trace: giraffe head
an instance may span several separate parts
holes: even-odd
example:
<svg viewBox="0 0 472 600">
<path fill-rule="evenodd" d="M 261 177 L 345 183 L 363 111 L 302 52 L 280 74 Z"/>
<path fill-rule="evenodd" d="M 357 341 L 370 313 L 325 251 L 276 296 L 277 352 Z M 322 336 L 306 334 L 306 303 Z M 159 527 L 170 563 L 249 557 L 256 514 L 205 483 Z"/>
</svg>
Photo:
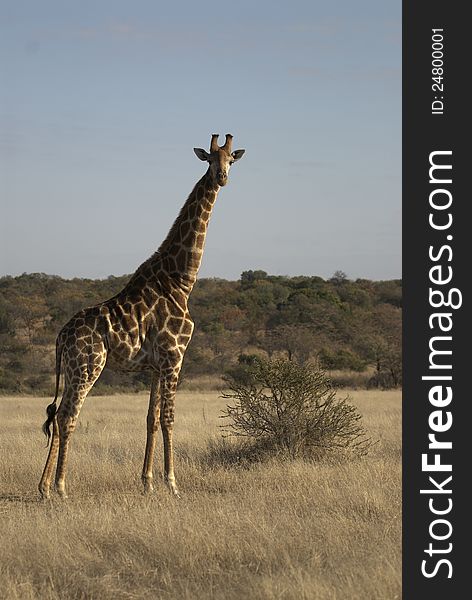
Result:
<svg viewBox="0 0 472 600">
<path fill-rule="evenodd" d="M 228 179 L 228 175 L 231 165 L 242 157 L 245 151 L 244 149 L 232 151 L 231 147 L 232 143 L 232 134 L 226 134 L 225 144 L 220 147 L 217 142 L 220 134 L 212 134 L 209 154 L 203 148 L 194 148 L 194 152 L 200 160 L 209 162 L 209 168 L 210 174 L 214 181 L 220 186 L 226 185 Z"/>
</svg>

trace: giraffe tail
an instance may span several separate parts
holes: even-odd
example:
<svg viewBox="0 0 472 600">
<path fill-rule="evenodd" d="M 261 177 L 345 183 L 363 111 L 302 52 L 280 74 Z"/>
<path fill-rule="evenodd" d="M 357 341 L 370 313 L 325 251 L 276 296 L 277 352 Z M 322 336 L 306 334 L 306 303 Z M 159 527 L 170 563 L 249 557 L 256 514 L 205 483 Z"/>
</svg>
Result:
<svg viewBox="0 0 472 600">
<path fill-rule="evenodd" d="M 55 396 L 53 402 L 46 407 L 47 418 L 42 427 L 42 431 L 47 436 L 47 440 L 48 446 L 51 436 L 50 427 L 53 421 L 56 414 L 57 408 L 57 399 L 58 395 L 61 369 L 62 349 L 63 350 L 62 344 L 58 338 L 56 341 L 56 379 Z"/>
</svg>

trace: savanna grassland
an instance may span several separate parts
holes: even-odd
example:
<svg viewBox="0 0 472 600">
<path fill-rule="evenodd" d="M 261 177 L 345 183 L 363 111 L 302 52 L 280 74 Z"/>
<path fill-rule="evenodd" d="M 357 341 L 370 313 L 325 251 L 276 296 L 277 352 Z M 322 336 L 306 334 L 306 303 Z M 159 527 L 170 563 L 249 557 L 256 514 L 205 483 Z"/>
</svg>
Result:
<svg viewBox="0 0 472 600">
<path fill-rule="evenodd" d="M 10 600 L 121 599 L 281 599 L 340 600 L 370 599 L 389 600 L 401 597 L 401 411 L 399 391 L 353 391 L 350 396 L 363 415 L 368 434 L 379 441 L 365 458 L 352 461 L 328 459 L 316 462 L 274 460 L 249 466 L 225 464 L 219 445 L 218 415 L 224 404 L 217 393 L 179 392 L 177 402 L 175 435 L 177 480 L 183 498 L 174 500 L 161 483 L 153 497 L 143 497 L 139 478 L 144 452 L 147 397 L 142 394 L 87 398 L 71 445 L 67 500 L 39 501 L 36 489 L 46 457 L 45 439 L 40 430 L 50 398 L 1 397 L 0 418 L 2 424 L 0 506 L 0 597 Z"/>
</svg>

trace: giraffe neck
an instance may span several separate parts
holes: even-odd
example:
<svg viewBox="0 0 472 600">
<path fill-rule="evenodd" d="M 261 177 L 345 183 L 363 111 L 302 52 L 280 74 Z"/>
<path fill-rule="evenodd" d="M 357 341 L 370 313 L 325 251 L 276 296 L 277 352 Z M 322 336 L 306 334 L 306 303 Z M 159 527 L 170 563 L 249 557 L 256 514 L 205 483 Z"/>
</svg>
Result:
<svg viewBox="0 0 472 600">
<path fill-rule="evenodd" d="M 208 169 L 205 175 L 198 181 L 181 210 L 168 235 L 159 248 L 156 254 L 160 260 L 163 268 L 171 278 L 177 281 L 179 285 L 189 294 L 195 283 L 202 259 L 207 229 L 210 219 L 212 210 L 220 188 L 213 180 Z"/>
</svg>

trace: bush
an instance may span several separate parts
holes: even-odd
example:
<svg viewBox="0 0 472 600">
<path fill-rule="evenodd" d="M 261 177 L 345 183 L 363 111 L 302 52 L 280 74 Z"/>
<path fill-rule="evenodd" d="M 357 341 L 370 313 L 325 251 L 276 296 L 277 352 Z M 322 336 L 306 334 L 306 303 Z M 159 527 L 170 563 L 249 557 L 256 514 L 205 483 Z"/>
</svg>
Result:
<svg viewBox="0 0 472 600">
<path fill-rule="evenodd" d="M 319 352 L 319 359 L 323 368 L 330 370 L 350 370 L 360 372 L 364 371 L 367 365 L 366 362 L 357 355 L 349 350 L 344 349 L 332 350 L 324 348 Z"/>
<path fill-rule="evenodd" d="M 228 434 L 252 438 L 253 450 L 271 454 L 282 452 L 292 457 L 307 456 L 318 456 L 337 449 L 353 450 L 357 455 L 363 455 L 371 444 L 360 423 L 361 417 L 356 408 L 349 404 L 347 398 L 338 399 L 325 373 L 310 366 L 303 366 L 282 359 L 270 360 L 257 359 L 246 366 L 245 377 L 240 372 L 224 377 L 229 389 L 221 396 L 232 401 L 223 412 L 222 417 L 230 421 L 223 427 Z"/>
</svg>

